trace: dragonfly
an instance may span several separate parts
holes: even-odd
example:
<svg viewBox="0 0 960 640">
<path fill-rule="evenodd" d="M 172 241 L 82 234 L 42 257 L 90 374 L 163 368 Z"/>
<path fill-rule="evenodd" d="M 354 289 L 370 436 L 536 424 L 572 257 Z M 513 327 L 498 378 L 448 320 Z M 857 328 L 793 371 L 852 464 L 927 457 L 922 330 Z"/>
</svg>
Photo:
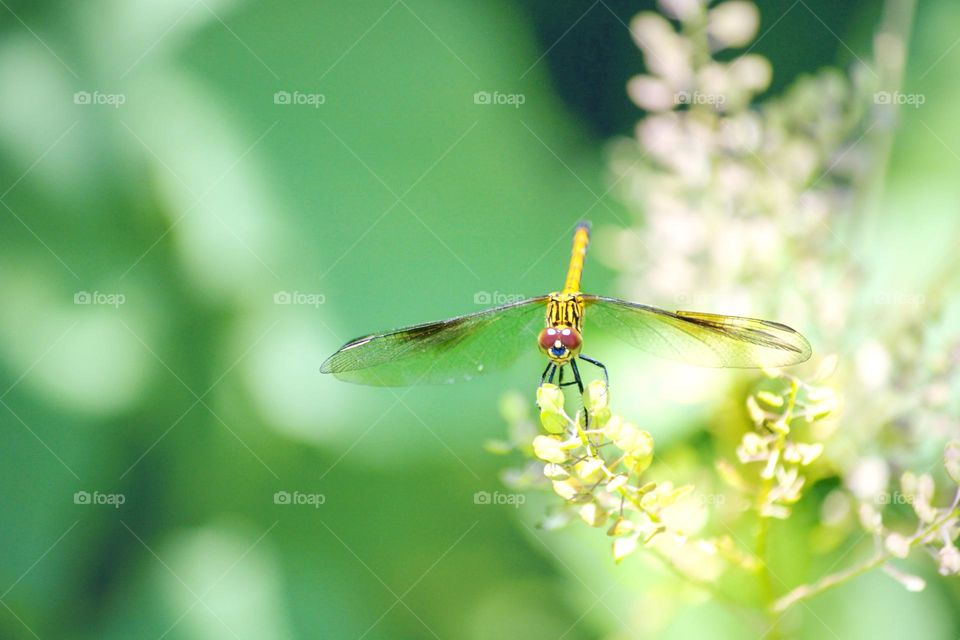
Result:
<svg viewBox="0 0 960 640">
<path fill-rule="evenodd" d="M 357 338 L 347 343 L 323 363 L 320 371 L 347 382 L 378 386 L 400 386 L 459 382 L 509 367 L 521 353 L 536 346 L 548 361 L 540 381 L 552 383 L 556 375 L 558 386 L 578 385 L 581 395 L 585 388 L 577 360 L 599 367 L 609 385 L 607 366 L 583 353 L 585 323 L 653 355 L 703 367 L 776 368 L 802 363 L 811 357 L 811 346 L 801 334 L 786 325 L 766 320 L 688 311 L 668 311 L 652 306 L 581 292 L 580 286 L 590 234 L 590 223 L 581 221 L 574 230 L 572 254 L 562 290 L 465 315 Z M 563 374 L 568 367 L 574 380 L 563 383 Z"/>
</svg>

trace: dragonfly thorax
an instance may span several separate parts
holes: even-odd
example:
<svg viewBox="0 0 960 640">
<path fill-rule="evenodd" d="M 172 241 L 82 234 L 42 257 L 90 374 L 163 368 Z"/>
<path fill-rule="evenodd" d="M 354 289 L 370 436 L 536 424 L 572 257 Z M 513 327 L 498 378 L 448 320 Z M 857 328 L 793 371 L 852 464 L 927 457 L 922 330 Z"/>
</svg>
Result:
<svg viewBox="0 0 960 640">
<path fill-rule="evenodd" d="M 569 327 L 575 329 L 578 333 L 582 332 L 582 321 L 584 305 L 583 296 L 579 293 L 555 293 L 549 294 L 546 309 L 546 327 Z"/>
<path fill-rule="evenodd" d="M 551 293 L 548 298 L 546 313 L 546 328 L 541 331 L 538 337 L 539 348 L 552 361 L 561 365 L 565 364 L 579 353 L 582 343 L 581 333 L 583 310 L 583 299 L 579 293 Z"/>
</svg>

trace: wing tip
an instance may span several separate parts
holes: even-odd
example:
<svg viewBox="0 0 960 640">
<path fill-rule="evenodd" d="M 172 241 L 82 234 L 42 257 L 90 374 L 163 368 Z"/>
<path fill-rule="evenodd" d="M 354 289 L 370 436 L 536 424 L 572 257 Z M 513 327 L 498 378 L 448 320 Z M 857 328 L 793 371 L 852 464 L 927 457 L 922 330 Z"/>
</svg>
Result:
<svg viewBox="0 0 960 640">
<path fill-rule="evenodd" d="M 809 361 L 813 354 L 813 349 L 808 339 L 802 334 L 792 329 L 790 329 L 797 337 L 801 341 L 800 359 L 794 364 L 800 364 Z"/>
<path fill-rule="evenodd" d="M 336 354 L 334 354 L 326 359 L 319 367 L 319 372 L 322 374 L 330 374 L 334 373 L 332 366 L 332 362 Z"/>
<path fill-rule="evenodd" d="M 764 320 L 763 323 L 772 328 L 783 332 L 789 336 L 796 344 L 784 343 L 797 354 L 797 357 L 784 366 L 791 366 L 801 364 L 808 361 L 813 356 L 813 349 L 808 339 L 800 332 L 785 324 L 773 321 Z"/>
</svg>

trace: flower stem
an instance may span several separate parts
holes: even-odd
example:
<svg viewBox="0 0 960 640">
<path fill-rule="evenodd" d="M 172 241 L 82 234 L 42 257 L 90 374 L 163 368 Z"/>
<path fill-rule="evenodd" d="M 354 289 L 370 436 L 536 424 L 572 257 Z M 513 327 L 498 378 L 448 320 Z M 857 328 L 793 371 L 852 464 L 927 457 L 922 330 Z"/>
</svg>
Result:
<svg viewBox="0 0 960 640">
<path fill-rule="evenodd" d="M 769 609 L 772 614 L 780 614 L 798 602 L 810 598 L 842 584 L 885 563 L 895 556 L 889 552 L 882 552 L 862 563 L 853 567 L 829 575 L 811 584 L 799 586 L 774 602 Z M 951 507 L 947 510 L 945 515 L 934 521 L 931 525 L 912 536 L 908 542 L 911 548 L 922 542 L 925 538 L 952 519 L 960 515 L 960 509 L 957 504 L 960 493 L 959 491 Z"/>
<path fill-rule="evenodd" d="M 761 597 L 765 607 L 769 607 L 775 600 L 775 595 L 772 577 L 767 556 L 767 545 L 769 533 L 770 519 L 764 508 L 773 486 L 774 473 L 765 474 L 755 505 L 759 520 L 756 541 L 755 554 L 759 562 L 758 566 Z M 778 460 L 782 456 L 786 441 L 786 434 L 789 428 L 796 402 L 799 389 L 799 382 L 797 378 L 790 377 L 790 391 L 784 412 L 777 422 L 783 422 L 782 428 L 777 429 L 778 436 L 776 442 L 774 454 Z M 779 637 L 776 618 L 765 636 L 771 640 Z M 772 618 L 774 611 L 769 611 Z"/>
</svg>

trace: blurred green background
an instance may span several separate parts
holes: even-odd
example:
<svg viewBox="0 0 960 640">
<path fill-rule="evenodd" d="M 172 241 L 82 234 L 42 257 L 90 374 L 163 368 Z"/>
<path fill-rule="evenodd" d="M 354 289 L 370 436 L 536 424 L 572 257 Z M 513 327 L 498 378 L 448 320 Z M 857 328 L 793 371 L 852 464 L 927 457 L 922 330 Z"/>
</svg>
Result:
<svg viewBox="0 0 960 640">
<path fill-rule="evenodd" d="M 643 66 L 624 23 L 651 2 L 602 2 L 385 0 L 351 3 L 250 0 L 97 0 L 82 3 L 5 0 L 0 8 L 0 421 L 1 427 L 0 638 L 637 638 L 668 608 L 657 596 L 664 573 L 640 561 L 614 566 L 601 536 L 537 531 L 544 507 L 532 495 L 523 506 L 475 504 L 475 492 L 503 490 L 498 475 L 508 463 L 481 448 L 506 430 L 496 405 L 503 392 L 516 388 L 531 398 L 542 366 L 535 352 L 509 371 L 463 386 L 390 390 L 349 386 L 318 374 L 319 364 L 346 340 L 362 333 L 470 312 L 508 296 L 541 294 L 560 287 L 573 223 L 587 217 L 598 227 L 626 225 L 627 214 L 604 183 L 606 142 L 630 132 L 640 113 L 626 98 L 625 82 Z M 903 110 L 883 205 L 863 230 L 862 250 L 883 271 L 906 282 L 935 270 L 937 250 L 948 247 L 957 215 L 960 127 L 956 123 L 959 8 L 953 0 L 919 2 L 906 86 L 927 96 L 924 108 Z M 907 624 L 917 638 L 955 638 L 960 632 L 956 590 L 909 594 L 878 573 L 813 602 L 802 627 L 806 637 L 901 637 Z M 760 2 L 763 36 L 754 48 L 773 62 L 775 94 L 799 74 L 851 60 L 853 48 L 869 46 L 879 2 Z M 736 616 L 704 600 L 670 622 L 659 637 L 749 637 Z M 588 260 L 585 289 L 615 295 L 613 273 Z M 636 354 L 609 354 L 618 377 L 656 364 Z M 523 95 L 523 105 L 476 104 L 475 92 Z M 662 452 L 669 452 L 671 434 L 658 432 Z M 310 497 L 321 504 L 282 504 Z"/>
</svg>

